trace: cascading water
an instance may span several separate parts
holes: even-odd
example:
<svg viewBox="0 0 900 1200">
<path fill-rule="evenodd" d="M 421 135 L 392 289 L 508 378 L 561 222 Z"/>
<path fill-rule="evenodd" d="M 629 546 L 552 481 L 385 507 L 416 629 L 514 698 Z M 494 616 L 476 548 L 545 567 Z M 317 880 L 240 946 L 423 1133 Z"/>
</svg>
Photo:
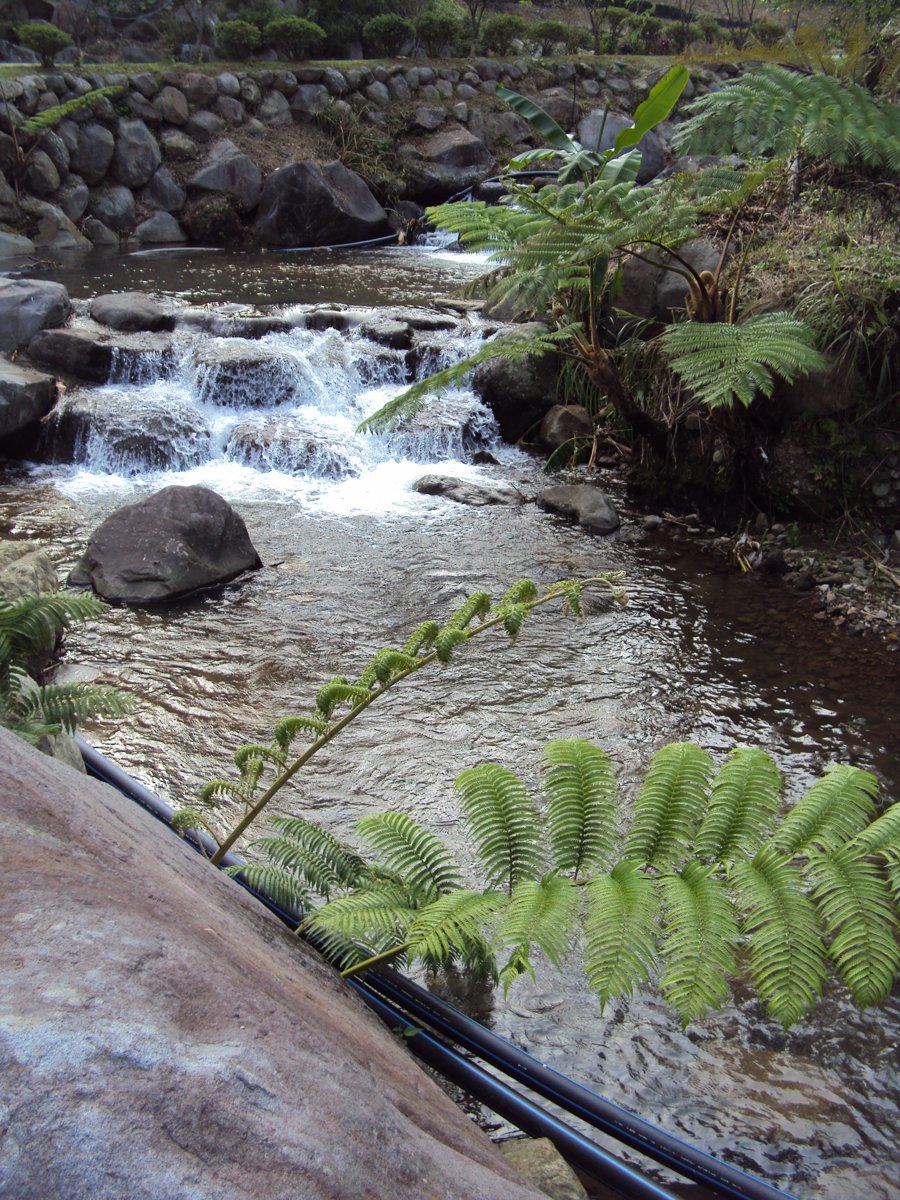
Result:
<svg viewBox="0 0 900 1200">
<path fill-rule="evenodd" d="M 118 609 L 67 636 L 67 669 L 126 686 L 139 700 L 134 716 L 87 731 L 101 750 L 174 803 L 192 802 L 199 784 L 228 772 L 231 752 L 241 741 L 269 741 L 278 716 L 309 709 L 319 684 L 337 672 L 355 673 L 380 646 L 399 643 L 427 615 L 443 619 L 464 594 L 484 586 L 493 596 L 522 574 L 544 583 L 612 567 L 625 569 L 631 605 L 612 614 L 592 604 L 581 626 L 536 616 L 513 648 L 488 649 L 487 637 L 448 670 L 422 675 L 372 709 L 284 796 L 285 807 L 321 821 L 344 838 L 362 814 L 401 807 L 452 842 L 465 863 L 451 781 L 462 768 L 492 757 L 537 783 L 539 750 L 551 736 L 588 736 L 606 747 L 629 783 L 663 740 L 699 740 L 718 758 L 736 741 L 763 745 L 775 755 L 795 799 L 829 760 L 851 761 L 878 771 L 894 800 L 900 787 L 894 716 L 900 707 L 896 659 L 862 640 L 832 636 L 772 580 L 720 571 L 712 560 L 644 534 L 619 493 L 624 529 L 614 539 L 596 539 L 530 504 L 477 510 L 411 491 L 413 480 L 434 471 L 514 486 L 529 498 L 545 483 L 538 464 L 495 440 L 489 416 L 465 387 L 445 397 L 427 418 L 383 438 L 356 433 L 358 423 L 410 380 L 465 353 L 480 337 L 477 327 L 418 328 L 408 349 L 386 346 L 365 331 L 379 313 L 367 309 L 347 330 L 309 328 L 312 303 L 421 304 L 472 270 L 461 257 L 395 251 L 356 256 L 203 255 L 103 260 L 100 279 L 58 273 L 74 293 L 157 288 L 188 303 L 239 301 L 219 314 L 201 313 L 168 338 L 149 337 L 115 361 L 113 383 L 69 391 L 46 443 L 48 463 L 0 478 L 0 510 L 12 534 L 48 543 L 63 573 L 82 553 L 88 535 L 112 509 L 168 483 L 203 482 L 227 496 L 240 511 L 266 567 L 241 586 L 165 612 Z M 539 965 L 536 976 L 485 1000 L 485 1018 L 541 1058 L 644 1116 L 808 1200 L 897 1200 L 897 1000 L 859 1014 L 834 987 L 813 1015 L 785 1035 L 747 995 L 687 1031 L 652 995 L 608 1006 L 603 1014 L 574 965 L 558 974 Z M 240 316 L 243 304 L 278 304 L 273 319 Z M 487 448 L 500 465 L 473 466 L 474 448 Z M 248 336 L 222 337 L 230 325 Z"/>
</svg>

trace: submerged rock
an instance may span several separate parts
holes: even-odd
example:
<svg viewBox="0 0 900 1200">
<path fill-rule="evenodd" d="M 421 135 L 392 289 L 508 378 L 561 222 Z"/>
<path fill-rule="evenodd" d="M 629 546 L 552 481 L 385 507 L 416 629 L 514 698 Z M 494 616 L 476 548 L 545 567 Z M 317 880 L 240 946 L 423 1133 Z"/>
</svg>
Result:
<svg viewBox="0 0 900 1200">
<path fill-rule="evenodd" d="M 3 1180 L 7 1195 L 45 1200 L 140 1200 L 215 1196 L 217 1200 L 346 1200 L 387 1195 L 394 1200 L 542 1200 L 540 1191 L 523 1183 L 481 1131 L 413 1061 L 402 1041 L 371 1014 L 332 969 L 248 895 L 145 812 L 110 788 L 51 761 L 5 730 L 0 730 L 0 832 L 6 845 L 20 848 L 8 865 L 0 917 L 7 932 L 6 969 L 0 976 L 0 1077 L 5 1095 L 16 1098 L 5 1117 Z"/>
<path fill-rule="evenodd" d="M 412 489 L 421 494 L 442 497 L 467 506 L 478 507 L 501 505 L 518 505 L 524 501 L 521 494 L 508 488 L 494 488 L 472 483 L 448 476 L 427 475 L 417 480 Z"/>
<path fill-rule="evenodd" d="M 106 600 L 140 606 L 169 602 L 225 583 L 246 571 L 259 569 L 262 563 L 252 544 L 242 519 L 226 501 L 208 488 L 172 486 L 112 514 L 91 536 L 86 553 L 71 573 L 69 582 L 77 586 L 91 586 Z"/>
</svg>

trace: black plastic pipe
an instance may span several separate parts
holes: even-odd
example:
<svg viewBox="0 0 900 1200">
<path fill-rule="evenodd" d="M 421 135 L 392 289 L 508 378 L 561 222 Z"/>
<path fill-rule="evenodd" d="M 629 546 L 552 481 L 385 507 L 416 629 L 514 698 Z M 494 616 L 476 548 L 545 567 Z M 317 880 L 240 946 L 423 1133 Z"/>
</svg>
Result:
<svg viewBox="0 0 900 1200">
<path fill-rule="evenodd" d="M 350 982 L 367 1005 L 392 1029 L 402 1028 L 407 1046 L 416 1056 L 492 1110 L 532 1136 L 549 1138 L 569 1163 L 629 1200 L 675 1200 L 673 1194 L 648 1179 L 524 1097 L 481 1068 L 467 1060 L 415 1026 L 410 1027 L 407 1018 L 368 990 L 364 985 L 351 979 Z"/>
</svg>

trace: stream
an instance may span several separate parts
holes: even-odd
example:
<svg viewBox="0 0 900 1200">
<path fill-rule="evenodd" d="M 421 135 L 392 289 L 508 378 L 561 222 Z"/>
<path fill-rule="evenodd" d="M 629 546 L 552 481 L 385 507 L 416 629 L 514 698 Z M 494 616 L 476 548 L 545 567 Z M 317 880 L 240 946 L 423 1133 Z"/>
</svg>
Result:
<svg viewBox="0 0 900 1200">
<path fill-rule="evenodd" d="M 185 333 L 174 367 L 91 390 L 96 404 L 190 411 L 202 432 L 170 466 L 152 470 L 96 439 L 77 448 L 76 461 L 8 466 L 0 474 L 0 511 L 6 536 L 45 542 L 63 574 L 75 564 L 91 532 L 114 508 L 171 483 L 205 483 L 241 512 L 265 568 L 221 593 L 162 611 L 116 609 L 68 637 L 63 677 L 115 681 L 138 697 L 134 715 L 84 730 L 101 751 L 173 803 L 190 802 L 201 783 L 230 772 L 231 751 L 244 740 L 267 741 L 279 715 L 310 710 L 318 685 L 338 672 L 354 676 L 378 647 L 399 643 L 427 615 L 443 619 L 466 594 L 483 587 L 495 598 L 523 574 L 541 584 L 609 569 L 625 571 L 630 606 L 613 607 L 597 592 L 580 624 L 544 609 L 529 619 L 514 647 L 490 633 L 460 653 L 448 669 L 424 671 L 377 705 L 319 758 L 283 804 L 348 837 L 361 814 L 396 807 L 412 813 L 454 845 L 464 862 L 452 781 L 462 768 L 493 757 L 536 784 L 542 747 L 550 737 L 591 737 L 609 751 L 626 787 L 634 787 L 650 754 L 667 740 L 698 740 L 720 761 L 735 743 L 762 745 L 774 755 L 796 799 L 826 764 L 839 759 L 877 771 L 890 798 L 900 798 L 897 726 L 900 698 L 896 656 L 814 622 L 805 601 L 770 579 L 739 575 L 664 532 L 645 533 L 619 482 L 603 479 L 624 519 L 619 535 L 595 539 L 533 504 L 475 509 L 411 491 L 417 477 L 437 472 L 534 496 L 545 480 L 539 461 L 499 442 L 466 389 L 449 397 L 448 419 L 412 438 L 359 436 L 355 425 L 401 387 L 397 355 L 373 349 L 362 335 L 299 329 L 254 341 L 292 397 L 274 411 L 237 390 L 227 404 L 210 395 L 225 379 L 209 356 L 224 339 Z M 573 965 L 561 973 L 541 968 L 502 995 L 461 996 L 471 1011 L 551 1065 L 671 1131 L 807 1200 L 896 1199 L 899 999 L 859 1014 L 834 985 L 811 1017 L 785 1033 L 743 992 L 728 1008 L 687 1030 L 652 996 L 600 1008 Z M 366 253 L 260 254 L 205 251 L 113 255 L 26 272 L 65 283 L 76 301 L 109 291 L 145 290 L 195 305 L 230 306 L 229 311 L 326 303 L 426 306 L 484 268 L 477 260 L 435 250 L 390 248 Z M 425 363 L 432 368 L 462 350 L 437 341 Z M 497 463 L 473 465 L 472 448 L 488 449 Z"/>
</svg>

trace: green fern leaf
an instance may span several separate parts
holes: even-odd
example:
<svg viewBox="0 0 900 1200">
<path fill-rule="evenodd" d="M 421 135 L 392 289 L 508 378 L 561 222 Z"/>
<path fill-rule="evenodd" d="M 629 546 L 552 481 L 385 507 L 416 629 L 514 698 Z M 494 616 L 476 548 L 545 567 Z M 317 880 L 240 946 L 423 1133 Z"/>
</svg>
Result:
<svg viewBox="0 0 900 1200">
<path fill-rule="evenodd" d="M 296 736 L 302 732 L 309 734 L 315 739 L 327 733 L 328 722 L 320 716 L 307 717 L 293 715 L 281 718 L 276 724 L 274 731 L 274 740 L 281 751 L 287 754 Z"/>
<path fill-rule="evenodd" d="M 472 955 L 474 947 L 480 945 L 485 956 L 491 956 L 490 943 L 484 931 L 494 920 L 506 903 L 506 897 L 501 893 L 493 891 L 482 892 L 465 889 L 459 889 L 447 893 L 415 913 L 408 934 L 411 955 L 447 966 L 460 956 Z"/>
<path fill-rule="evenodd" d="M 685 1025 L 704 1016 L 709 1008 L 722 1005 L 731 994 L 725 977 L 734 969 L 739 930 L 725 888 L 710 869 L 695 861 L 690 861 L 680 873 L 660 876 L 658 883 L 663 902 L 663 932 L 661 949 L 664 966 L 659 987 Z"/>
<path fill-rule="evenodd" d="M 486 872 L 487 886 L 492 888 L 502 884 L 510 891 L 520 880 L 540 877 L 543 868 L 537 819 L 523 782 L 512 772 L 494 763 L 485 763 L 461 772 L 456 779 L 456 786 L 467 821 L 467 827 Z"/>
<path fill-rule="evenodd" d="M 787 1027 L 799 1020 L 811 1009 L 820 993 L 826 972 L 826 955 L 814 907 L 805 893 L 800 869 L 792 863 L 790 856 L 769 845 L 759 851 L 752 861 L 741 860 L 732 865 L 729 878 L 735 885 L 739 906 L 745 913 L 743 929 L 749 940 L 751 975 L 770 1015 Z"/>
<path fill-rule="evenodd" d="M 618 784 L 607 753 L 585 740 L 561 740 L 550 741 L 545 750 L 544 762 L 548 770 L 544 786 L 549 799 L 548 814 L 549 835 L 555 863 L 559 871 L 571 872 L 575 879 L 584 871 L 607 866 L 615 849 Z"/>
<path fill-rule="evenodd" d="M 378 854 L 388 869 L 399 874 L 412 890 L 422 895 L 424 904 L 442 894 L 460 887 L 461 881 L 459 868 L 453 857 L 439 839 L 404 813 L 393 812 L 362 817 L 357 823 L 357 832 Z"/>
<path fill-rule="evenodd" d="M 806 324 L 785 313 L 769 313 L 751 317 L 742 324 L 683 322 L 671 326 L 661 335 L 660 342 L 672 370 L 710 408 L 730 405 L 737 401 L 748 407 L 758 392 L 770 398 L 774 391 L 776 376 L 791 382 L 797 376 L 825 367 L 825 360 L 813 344 L 813 333 Z"/>
<path fill-rule="evenodd" d="M 329 720 L 332 716 L 335 708 L 343 703 L 355 706 L 369 699 L 371 695 L 370 689 L 351 684 L 342 678 L 335 678 L 319 690 L 316 697 L 316 708 Z"/>
<path fill-rule="evenodd" d="M 858 833 L 872 818 L 878 793 L 878 782 L 874 775 L 859 768 L 843 765 L 836 765 L 828 768 L 791 810 L 774 833 L 773 841 L 776 846 L 790 854 L 813 848 L 826 850 L 835 849 Z"/>
<path fill-rule="evenodd" d="M 260 893 L 284 909 L 295 912 L 299 916 L 311 902 L 311 893 L 293 873 L 272 863 L 248 863 L 224 868 L 226 874 L 239 879 L 254 891 Z"/>
<path fill-rule="evenodd" d="M 441 630 L 434 641 L 434 647 L 438 660 L 445 665 L 451 661 L 454 650 L 458 645 L 466 642 L 469 637 L 468 630 L 453 627 Z"/>
<path fill-rule="evenodd" d="M 815 884 L 814 900 L 826 927 L 833 937 L 829 951 L 840 975 L 852 993 L 855 1003 L 862 1007 L 884 1000 L 889 996 L 900 969 L 900 951 L 896 939 L 898 923 L 888 886 L 875 867 L 854 857 L 851 850 L 846 848 L 830 854 L 812 854 L 809 872 Z"/>
<path fill-rule="evenodd" d="M 692 845 L 707 803 L 707 791 L 712 769 L 712 759 L 699 747 L 690 743 L 674 743 L 661 748 L 652 758 L 635 806 L 633 822 L 627 838 L 623 857 L 662 869 L 677 864 Z"/>
<path fill-rule="evenodd" d="M 594 876 L 586 886 L 587 900 L 584 959 L 585 970 L 591 989 L 599 993 L 602 1008 L 612 998 L 627 996 L 647 983 L 655 964 L 657 937 L 657 900 L 653 883 L 639 868 L 638 864 L 625 860 L 616 864 L 611 872 Z"/>
<path fill-rule="evenodd" d="M 245 767 L 252 760 L 256 760 L 271 763 L 278 767 L 283 767 L 286 761 L 286 755 L 276 743 L 275 747 L 251 743 L 246 743 L 236 749 L 234 753 L 234 761 L 239 770 L 243 773 Z"/>
<path fill-rule="evenodd" d="M 888 808 L 883 814 L 857 834 L 851 843 L 851 847 L 855 855 L 886 853 L 900 853 L 900 803 L 896 803 Z"/>
<path fill-rule="evenodd" d="M 369 877 L 369 870 L 361 856 L 324 828 L 299 816 L 276 816 L 271 819 L 270 825 L 278 837 L 260 840 L 256 845 L 263 849 L 274 863 L 300 874 L 310 886 L 327 898 L 335 890 L 359 885 Z"/>
<path fill-rule="evenodd" d="M 536 946 L 554 966 L 559 966 L 570 947 L 573 924 L 579 908 L 579 892 L 570 880 L 554 873 L 539 880 L 527 879 L 520 882 L 512 889 L 496 934 L 495 949 L 510 952 L 509 960 L 499 976 L 507 989 L 517 975 L 528 969 L 528 953 L 532 945 Z"/>
<path fill-rule="evenodd" d="M 439 632 L 439 627 L 436 621 L 430 620 L 420 624 L 406 642 L 403 647 L 403 652 L 413 657 L 417 656 L 423 651 L 427 651 L 433 644 Z"/>
<path fill-rule="evenodd" d="M 698 832 L 695 850 L 697 855 L 721 861 L 734 859 L 739 856 L 752 857 L 759 848 L 777 812 L 781 787 L 781 776 L 772 758 L 758 748 L 737 747 L 730 755 L 714 779 L 708 808 Z"/>
<path fill-rule="evenodd" d="M 65 730 L 71 734 L 79 723 L 97 717 L 117 717 L 133 711 L 135 704 L 134 698 L 116 688 L 104 685 L 82 683 L 52 684 L 28 688 L 20 692 L 18 700 L 13 707 L 13 711 L 21 721 L 26 722 L 33 718 L 38 718 L 54 730 Z M 11 727 L 16 730 L 15 722 Z"/>
<path fill-rule="evenodd" d="M 398 883 L 382 881 L 376 884 L 330 900 L 308 917 L 305 926 L 313 935 L 336 939 L 336 944 L 343 945 L 353 942 L 370 954 L 407 941 L 407 933 L 420 912 L 410 901 L 409 892 Z"/>
<path fill-rule="evenodd" d="M 359 681 L 359 687 L 370 689 L 378 684 L 383 686 L 398 677 L 410 671 L 416 664 L 416 657 L 403 651 L 392 648 L 383 648 L 377 652 L 361 675 Z"/>
</svg>

